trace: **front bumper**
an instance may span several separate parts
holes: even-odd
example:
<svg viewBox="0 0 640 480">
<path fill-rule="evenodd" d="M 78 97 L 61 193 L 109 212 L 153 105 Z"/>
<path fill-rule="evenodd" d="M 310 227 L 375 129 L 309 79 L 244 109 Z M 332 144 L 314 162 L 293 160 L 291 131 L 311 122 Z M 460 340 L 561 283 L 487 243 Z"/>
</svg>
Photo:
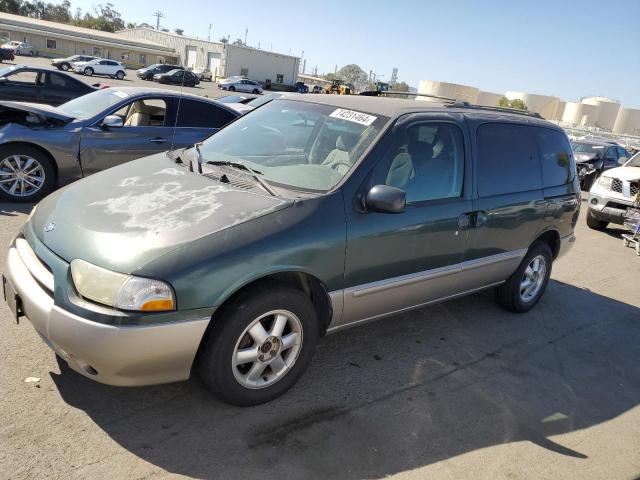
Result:
<svg viewBox="0 0 640 480">
<path fill-rule="evenodd" d="M 98 323 L 64 310 L 55 304 L 51 291 L 46 288 L 52 286 L 53 278 L 47 279 L 45 265 L 37 265 L 38 259 L 30 249 L 25 252 L 24 244 L 19 249 L 15 243 L 9 249 L 7 262 L 8 279 L 20 298 L 22 311 L 45 342 L 76 371 L 84 376 L 102 383 L 120 386 L 148 385 L 185 380 L 190 376 L 191 368 L 200 343 L 211 317 L 171 323 L 139 326 L 121 326 Z"/>
<path fill-rule="evenodd" d="M 619 196 L 609 198 L 608 196 L 601 195 L 590 191 L 588 198 L 588 205 L 590 214 L 597 220 L 622 225 L 624 221 L 624 217 L 628 208 L 632 206 L 633 202 L 629 199 Z"/>
</svg>

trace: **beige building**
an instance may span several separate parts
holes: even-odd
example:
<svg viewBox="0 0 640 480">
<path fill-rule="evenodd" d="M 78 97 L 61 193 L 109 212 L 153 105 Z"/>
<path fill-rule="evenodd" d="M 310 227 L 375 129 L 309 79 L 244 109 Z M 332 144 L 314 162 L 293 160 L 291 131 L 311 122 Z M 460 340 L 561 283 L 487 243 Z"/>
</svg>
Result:
<svg viewBox="0 0 640 480">
<path fill-rule="evenodd" d="M 479 91 L 476 103 L 483 106 L 494 107 L 498 106 L 499 102 L 503 95 L 495 93 L 483 91 Z"/>
<path fill-rule="evenodd" d="M 127 38 L 115 33 L 106 32 L 36 19 L 0 12 L 0 37 L 4 43 L 9 40 L 28 42 L 34 47 L 37 55 L 47 57 L 64 57 L 76 54 L 87 54 L 119 61 L 131 68 L 137 68 L 159 62 L 173 62 L 178 59 L 174 50 L 166 46 L 142 39 Z"/>
<path fill-rule="evenodd" d="M 560 120 L 565 123 L 575 126 L 591 127 L 595 127 L 599 111 L 599 107 L 595 105 L 580 103 L 582 102 L 567 102 L 564 109 L 563 115 Z"/>
<path fill-rule="evenodd" d="M 148 41 L 162 45 L 177 53 L 178 64 L 188 67 L 208 68 L 217 77 L 226 77 L 236 75 L 243 75 L 250 79 L 261 82 L 269 81 L 274 84 L 292 85 L 296 82 L 300 61 L 298 57 L 247 47 L 215 42 L 144 27 L 138 27 L 117 32 L 118 36 L 132 40 L 136 39 Z"/>
<path fill-rule="evenodd" d="M 504 95 L 510 100 L 521 99 L 527 107 L 529 111 L 537 113 L 547 120 L 558 120 L 561 118 L 557 118 L 560 101 L 559 97 L 526 93 L 524 92 L 508 91 Z"/>
<path fill-rule="evenodd" d="M 631 135 L 640 136 L 640 109 L 628 108 L 622 107 L 619 111 L 612 131 L 616 134 Z"/>
<path fill-rule="evenodd" d="M 603 97 L 589 97 L 581 99 L 581 103 L 596 106 L 598 109 L 597 117 L 595 120 L 595 126 L 605 130 L 612 131 L 620 110 L 620 102 Z"/>
<path fill-rule="evenodd" d="M 443 97 L 459 101 L 465 101 L 471 103 L 477 103 L 479 93 L 479 89 L 474 87 L 463 85 L 437 81 L 425 80 L 421 80 L 418 89 L 418 94 L 427 95 L 432 95 L 438 97 Z M 422 97 L 418 96 L 417 99 L 429 101 L 430 97 Z"/>
</svg>

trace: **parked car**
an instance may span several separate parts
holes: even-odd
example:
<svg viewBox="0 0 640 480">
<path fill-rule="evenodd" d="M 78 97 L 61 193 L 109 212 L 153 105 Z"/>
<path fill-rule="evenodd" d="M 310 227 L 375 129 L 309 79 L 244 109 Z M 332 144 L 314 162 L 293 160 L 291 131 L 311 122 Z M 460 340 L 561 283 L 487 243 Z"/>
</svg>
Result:
<svg viewBox="0 0 640 480">
<path fill-rule="evenodd" d="M 240 79 L 240 80 L 219 84 L 219 88 L 223 90 L 233 91 L 248 92 L 255 94 L 259 94 L 263 93 L 263 89 L 260 83 L 251 80 L 245 79 Z"/>
<path fill-rule="evenodd" d="M 177 69 L 164 73 L 154 75 L 153 80 L 163 84 L 169 84 L 182 85 L 190 87 L 194 87 L 200 83 L 197 76 L 193 73 L 189 71 L 182 69 Z"/>
<path fill-rule="evenodd" d="M 611 223 L 622 225 L 624 221 L 624 216 L 628 208 L 632 206 L 634 200 L 640 192 L 640 154 L 636 154 L 631 159 L 627 160 L 623 157 L 618 160 L 621 166 L 607 170 L 600 176 L 590 189 L 588 201 L 588 211 L 586 222 L 589 227 L 596 230 L 603 230 Z"/>
<path fill-rule="evenodd" d="M 324 88 L 318 85 L 314 85 L 311 91 L 311 93 L 316 94 L 320 94 L 324 93 Z"/>
<path fill-rule="evenodd" d="M 420 306 L 486 289 L 495 289 L 499 304 L 516 313 L 533 309 L 545 291 L 553 263 L 572 245 L 581 196 L 569 141 L 561 128 L 536 117 L 475 108 L 459 103 L 440 104 L 371 97 L 281 97 L 240 118 L 192 149 L 147 157 L 97 174 L 56 192 L 39 203 L 8 252 L 6 295 L 15 316 L 25 315 L 50 347 L 81 375 L 103 383 L 130 386 L 183 380 L 196 370 L 205 384 L 230 404 L 249 405 L 272 400 L 292 386 L 310 364 L 318 338 L 325 333 Z M 299 131 L 307 133 L 300 144 Z"/>
<path fill-rule="evenodd" d="M 113 60 L 103 59 L 96 59 L 86 62 L 77 62 L 73 63 L 74 72 L 83 74 L 87 76 L 102 75 L 121 80 L 126 76 L 126 67 L 122 64 Z"/>
<path fill-rule="evenodd" d="M 238 112 L 229 107 L 206 98 L 163 89 L 131 88 L 103 89 L 77 98 L 58 107 L 16 102 L 0 102 L 0 197 L 14 201 L 36 201 L 58 186 L 107 168 L 154 153 L 191 145 L 202 140 L 238 116 Z"/>
<path fill-rule="evenodd" d="M 245 94 L 229 95 L 222 97 L 215 99 L 219 102 L 223 103 L 242 104 L 246 104 L 260 96 L 253 94 L 243 93 Z"/>
<path fill-rule="evenodd" d="M 194 68 L 190 70 L 197 76 L 200 81 L 206 81 L 204 80 L 211 82 L 212 80 L 212 72 L 208 69 L 198 68 Z"/>
<path fill-rule="evenodd" d="M 631 156 L 625 149 L 613 141 L 597 139 L 583 139 L 573 141 L 572 146 L 580 182 L 582 188 L 588 191 L 594 183 L 597 178 L 606 170 L 617 167 L 621 158 L 625 161 Z"/>
<path fill-rule="evenodd" d="M 165 64 L 154 64 L 145 68 L 139 69 L 136 73 L 138 78 L 151 81 L 156 74 L 160 74 L 169 72 L 173 70 L 179 69 L 183 69 L 183 67 L 175 65 Z"/>
<path fill-rule="evenodd" d="M 0 48 L 0 63 L 1 63 L 6 60 L 11 61 L 15 60 L 14 52 L 12 49 L 4 48 Z"/>
<path fill-rule="evenodd" d="M 225 102 L 232 108 L 244 114 L 275 99 L 281 98 L 286 95 L 293 96 L 298 95 L 293 93 L 279 92 L 274 92 L 263 95 L 257 95 L 252 100 L 236 103 L 230 102 Z"/>
<path fill-rule="evenodd" d="M 309 93 L 309 87 L 302 82 L 296 82 L 293 87 L 293 91 L 297 93 L 301 93 L 304 94 Z"/>
<path fill-rule="evenodd" d="M 41 103 L 57 106 L 68 101 L 105 87 L 99 84 L 90 85 L 75 78 L 69 74 L 45 68 L 15 65 L 5 67 L 0 69 L 0 100 L 6 100 Z"/>
<path fill-rule="evenodd" d="M 15 55 L 22 55 L 35 56 L 36 52 L 35 48 L 30 44 L 26 42 L 14 41 L 9 41 L 1 46 L 1 48 L 5 48 L 10 49 L 14 52 Z"/>
<path fill-rule="evenodd" d="M 224 84 L 234 83 L 241 80 L 246 79 L 246 77 L 242 75 L 237 75 L 239 76 L 232 76 L 218 80 L 218 86 L 219 88 Z"/>
<path fill-rule="evenodd" d="M 74 55 L 69 57 L 53 59 L 51 62 L 51 65 L 56 68 L 63 71 L 70 71 L 73 67 L 73 63 L 80 62 L 89 62 L 98 58 L 94 56 L 84 55 Z"/>
</svg>

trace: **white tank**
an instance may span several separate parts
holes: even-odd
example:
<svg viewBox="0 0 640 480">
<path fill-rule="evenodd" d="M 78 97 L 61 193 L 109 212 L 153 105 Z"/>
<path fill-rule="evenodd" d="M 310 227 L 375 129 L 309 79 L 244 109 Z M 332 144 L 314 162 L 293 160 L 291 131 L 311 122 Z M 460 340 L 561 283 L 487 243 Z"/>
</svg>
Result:
<svg viewBox="0 0 640 480">
<path fill-rule="evenodd" d="M 613 133 L 617 134 L 634 135 L 640 135 L 640 109 L 626 108 L 622 107 L 619 111 L 618 115 L 613 127 Z"/>
<path fill-rule="evenodd" d="M 449 98 L 460 101 L 464 101 L 472 103 L 477 103 L 479 89 L 473 87 L 451 83 L 427 80 L 421 80 L 419 84 L 418 93 L 421 94 L 432 95 Z M 428 97 L 422 97 L 418 96 L 417 100 L 435 100 Z"/>
<path fill-rule="evenodd" d="M 567 102 L 564 108 L 563 114 L 561 118 L 562 122 L 570 124 L 574 126 L 578 126 L 595 127 L 599 112 L 599 106 L 574 102 Z"/>
<path fill-rule="evenodd" d="M 619 101 L 618 101 L 603 97 L 588 97 L 582 99 L 581 103 L 599 107 L 598 116 L 595 127 L 596 126 L 605 130 L 612 131 L 619 112 L 621 107 Z"/>
<path fill-rule="evenodd" d="M 479 91 L 476 103 L 483 106 L 494 107 L 498 106 L 499 101 L 504 95 L 495 93 L 483 91 Z"/>
<path fill-rule="evenodd" d="M 562 120 L 564 112 L 566 105 L 567 102 L 560 100 L 557 107 L 556 111 L 554 115 L 554 120 L 558 120 L 558 121 Z"/>
<path fill-rule="evenodd" d="M 555 116 L 559 107 L 560 100 L 558 97 L 534 94 L 530 94 L 523 92 L 508 91 L 505 95 L 509 100 L 521 99 L 524 102 L 530 112 L 534 112 L 539 114 L 544 118 L 548 120 L 558 120 Z"/>
</svg>

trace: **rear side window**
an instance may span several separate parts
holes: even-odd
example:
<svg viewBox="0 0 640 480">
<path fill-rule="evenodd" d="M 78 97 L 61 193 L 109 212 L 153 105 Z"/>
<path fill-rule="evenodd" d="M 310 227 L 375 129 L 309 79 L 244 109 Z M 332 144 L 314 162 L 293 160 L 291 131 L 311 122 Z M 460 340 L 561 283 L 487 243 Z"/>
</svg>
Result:
<svg viewBox="0 0 640 480">
<path fill-rule="evenodd" d="M 538 155 L 534 129 L 528 126 L 504 123 L 487 123 L 479 126 L 477 130 L 478 158 L 478 192 L 481 197 L 528 191 L 542 188 L 541 170 Z"/>
<path fill-rule="evenodd" d="M 574 176 L 575 167 L 571 153 L 571 147 L 567 138 L 563 133 L 555 130 L 539 127 L 535 127 L 542 167 L 543 187 L 548 188 L 566 184 L 571 182 Z"/>
<path fill-rule="evenodd" d="M 204 102 L 186 99 L 182 98 L 179 104 L 177 127 L 193 127 L 216 128 L 220 128 L 232 121 L 235 117 L 233 114 L 218 106 Z"/>
</svg>

